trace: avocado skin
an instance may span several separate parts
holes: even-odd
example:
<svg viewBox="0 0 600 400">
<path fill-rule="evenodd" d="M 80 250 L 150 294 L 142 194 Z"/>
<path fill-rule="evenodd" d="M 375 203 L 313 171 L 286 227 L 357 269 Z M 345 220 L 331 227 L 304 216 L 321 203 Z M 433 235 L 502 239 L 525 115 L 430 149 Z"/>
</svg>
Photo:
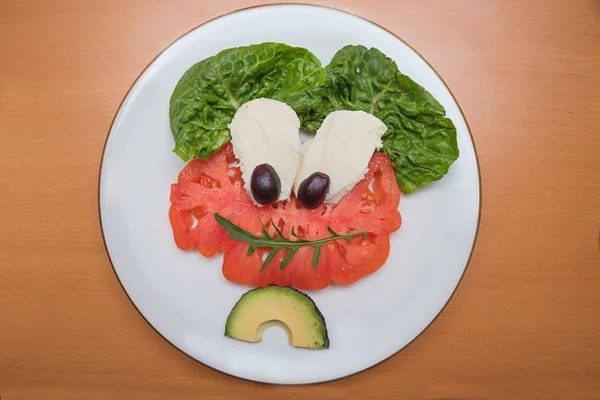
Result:
<svg viewBox="0 0 600 400">
<path fill-rule="evenodd" d="M 243 302 L 246 296 L 251 295 L 252 292 L 264 290 L 264 289 L 274 287 L 293 291 L 309 301 L 318 318 L 319 318 L 322 324 L 324 344 L 314 349 L 329 349 L 330 343 L 325 319 L 323 315 L 312 298 L 306 294 L 292 287 L 286 286 L 281 287 L 273 284 L 267 286 L 263 287 L 254 288 L 243 294 L 233 307 L 227 318 L 225 326 L 224 335 L 233 339 L 242 340 L 234 336 L 236 335 L 228 328 L 232 325 L 232 316 L 235 316 L 235 311 L 242 301 Z"/>
</svg>

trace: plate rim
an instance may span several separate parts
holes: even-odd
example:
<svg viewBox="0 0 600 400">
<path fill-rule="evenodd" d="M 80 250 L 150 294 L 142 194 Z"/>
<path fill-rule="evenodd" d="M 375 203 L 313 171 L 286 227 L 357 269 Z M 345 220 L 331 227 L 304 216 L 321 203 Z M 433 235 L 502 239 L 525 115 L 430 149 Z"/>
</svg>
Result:
<svg viewBox="0 0 600 400">
<path fill-rule="evenodd" d="M 142 70 L 128 88 L 115 112 L 107 132 L 101 155 L 98 172 L 97 200 L 99 224 L 104 249 L 113 272 L 121 288 L 129 301 L 136 311 L 158 336 L 179 352 L 201 365 L 217 372 L 233 378 L 264 385 L 281 386 L 306 386 L 315 385 L 342 380 L 363 373 L 380 365 L 394 357 L 409 347 L 427 331 L 436 321 L 454 297 L 459 287 L 462 282 L 471 263 L 479 234 L 481 222 L 483 196 L 482 179 L 480 163 L 476 145 L 470 126 L 462 109 L 454 94 L 442 77 L 423 55 L 403 39 L 393 32 L 378 23 L 349 11 L 330 6 L 310 3 L 301 3 L 279 2 L 280 3 L 260 4 L 236 9 L 213 17 L 191 28 L 166 45 Z M 479 196 L 479 205 L 476 228 L 470 252 L 463 271 L 448 299 L 435 316 L 414 338 L 392 354 L 378 362 L 370 366 L 355 372 L 337 378 L 305 383 L 275 383 L 240 377 L 211 366 L 197 359 L 178 347 L 164 336 L 146 317 L 140 310 L 130 296 L 122 282 L 116 270 L 107 245 L 102 219 L 101 200 L 101 188 L 102 176 L 105 154 L 112 129 L 125 101 L 132 90 L 144 74 L 165 51 L 186 35 L 211 22 L 230 15 L 260 8 L 283 7 L 291 6 L 310 7 L 332 10 L 358 18 L 387 32 L 414 52 L 434 73 L 448 91 L 465 122 L 474 153 L 478 176 Z"/>
</svg>

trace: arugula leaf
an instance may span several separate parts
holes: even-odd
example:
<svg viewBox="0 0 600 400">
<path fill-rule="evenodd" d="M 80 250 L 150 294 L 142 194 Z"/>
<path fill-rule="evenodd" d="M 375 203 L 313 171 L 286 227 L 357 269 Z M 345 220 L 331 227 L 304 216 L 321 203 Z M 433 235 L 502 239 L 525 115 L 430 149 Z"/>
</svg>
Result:
<svg viewBox="0 0 600 400">
<path fill-rule="evenodd" d="M 206 159 L 221 148 L 230 138 L 228 126 L 239 106 L 253 99 L 264 97 L 285 102 L 298 112 L 310 110 L 311 97 L 306 92 L 323 83 L 325 73 L 318 58 L 306 49 L 269 42 L 250 46 L 227 49 L 192 66 L 180 79 L 171 96 L 169 114 L 171 130 L 175 140 L 174 152 L 186 161 L 195 157 Z"/>
<path fill-rule="evenodd" d="M 362 241 L 367 237 L 367 230 L 359 230 L 340 235 L 336 233 L 329 226 L 327 228 L 332 237 L 315 240 L 309 240 L 301 239 L 294 241 L 285 238 L 277 226 L 271 221 L 272 225 L 279 236 L 276 238 L 271 237 L 265 227 L 262 221 L 260 221 L 263 228 L 263 236 L 256 236 L 250 232 L 243 229 L 229 220 L 215 212 L 215 219 L 219 225 L 229 232 L 229 237 L 248 243 L 249 247 L 247 254 L 249 257 L 258 247 L 266 247 L 271 249 L 261 265 L 261 272 L 271 262 L 277 251 L 286 249 L 289 251 L 279 264 L 282 271 L 288 264 L 297 250 L 303 247 L 309 246 L 313 247 L 312 269 L 316 269 L 320 256 L 320 252 L 322 245 L 335 240 L 344 239 L 349 243 L 351 238 L 357 235 L 362 235 Z M 291 235 L 298 238 L 292 226 Z"/>
<path fill-rule="evenodd" d="M 363 46 L 347 46 L 338 51 L 326 68 L 326 77 L 323 85 L 304 94 L 304 105 L 310 105 L 310 110 L 299 113 L 303 128 L 310 131 L 318 129 L 326 116 L 336 110 L 361 110 L 371 113 L 383 121 L 389 129 L 382 139 L 384 151 L 392 161 L 400 188 L 407 193 L 412 193 L 419 187 L 440 179 L 447 173 L 450 166 L 459 156 L 456 129 L 452 121 L 445 117 L 445 111 L 442 105 L 429 93 L 407 76 L 401 73 L 394 61 L 375 48 L 368 49 Z"/>
</svg>

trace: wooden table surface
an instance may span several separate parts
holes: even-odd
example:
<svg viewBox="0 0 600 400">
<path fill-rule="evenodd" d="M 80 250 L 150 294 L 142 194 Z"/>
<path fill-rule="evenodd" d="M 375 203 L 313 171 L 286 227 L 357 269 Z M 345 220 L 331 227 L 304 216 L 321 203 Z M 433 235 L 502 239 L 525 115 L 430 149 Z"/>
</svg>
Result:
<svg viewBox="0 0 600 400">
<path fill-rule="evenodd" d="M 416 342 L 388 361 L 358 376 L 327 384 L 299 387 L 274 387 L 231 378 L 191 360 L 165 342 L 137 313 L 117 282 L 102 243 L 97 210 L 97 180 L 101 152 L 113 115 L 132 82 L 160 50 L 189 29 L 218 15 L 255 3 L 249 0 L 215 2 L 139 0 L 47 1 L 0 0 L 0 397 L 4 400 L 27 399 L 267 399 L 272 398 L 313 399 L 600 399 L 600 2 L 591 0 L 435 1 L 352 0 L 322 3 L 355 12 L 390 29 L 420 51 L 446 80 L 464 110 L 477 144 L 483 179 L 483 212 L 479 238 L 470 267 L 456 295 L 441 316 Z"/>
</svg>

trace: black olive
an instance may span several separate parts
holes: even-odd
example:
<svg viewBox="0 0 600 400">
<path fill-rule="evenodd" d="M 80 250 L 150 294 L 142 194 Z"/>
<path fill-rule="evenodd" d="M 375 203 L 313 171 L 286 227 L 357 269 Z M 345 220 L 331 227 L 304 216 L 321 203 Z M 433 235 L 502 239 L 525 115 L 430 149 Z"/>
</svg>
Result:
<svg viewBox="0 0 600 400">
<path fill-rule="evenodd" d="M 303 206 L 308 209 L 314 209 L 320 206 L 324 201 L 330 185 L 330 179 L 328 175 L 320 172 L 315 172 L 303 181 L 300 185 L 298 191 L 298 199 Z"/>
<path fill-rule="evenodd" d="M 257 203 L 264 205 L 270 204 L 276 202 L 279 197 L 281 186 L 280 179 L 273 167 L 265 163 L 257 166 L 254 170 L 251 177 L 251 191 L 253 196 Z"/>
</svg>

